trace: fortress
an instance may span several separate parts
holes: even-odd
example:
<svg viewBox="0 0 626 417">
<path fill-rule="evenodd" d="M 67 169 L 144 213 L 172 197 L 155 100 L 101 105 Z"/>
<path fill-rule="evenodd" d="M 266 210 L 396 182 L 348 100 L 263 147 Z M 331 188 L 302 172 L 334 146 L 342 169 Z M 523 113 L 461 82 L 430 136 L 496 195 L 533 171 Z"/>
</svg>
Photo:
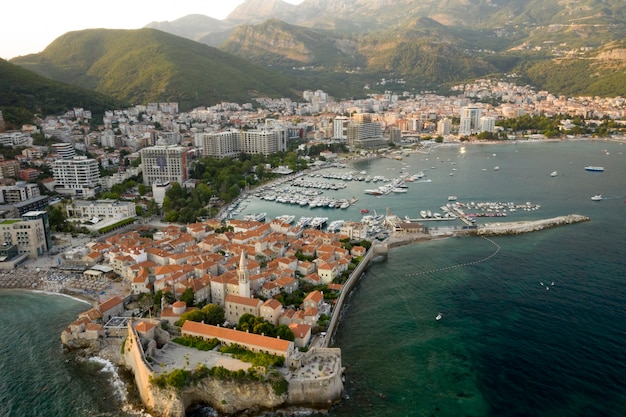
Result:
<svg viewBox="0 0 626 417">
<path fill-rule="evenodd" d="M 297 406 L 325 409 L 341 399 L 343 391 L 341 357 L 340 350 L 335 348 L 313 348 L 307 352 L 291 352 L 284 366 L 276 369 L 280 375 L 276 377 L 285 379 L 288 388 L 285 392 L 277 391 L 274 384 L 277 380 L 221 379 L 208 377 L 180 389 L 169 387 L 161 388 L 154 383 L 156 377 L 164 370 L 183 368 L 189 370 L 198 369 L 200 365 L 223 367 L 232 371 L 250 367 L 250 365 L 216 352 L 204 352 L 170 343 L 165 343 L 161 348 L 157 348 L 157 342 L 162 336 L 157 320 L 153 322 L 142 320 L 138 322 L 129 321 L 128 336 L 123 347 L 123 358 L 127 367 L 133 372 L 138 393 L 144 405 L 153 413 L 160 416 L 183 417 L 188 408 L 196 404 L 207 404 L 219 412 L 231 414 L 247 410 L 277 409 L 282 407 Z"/>
</svg>

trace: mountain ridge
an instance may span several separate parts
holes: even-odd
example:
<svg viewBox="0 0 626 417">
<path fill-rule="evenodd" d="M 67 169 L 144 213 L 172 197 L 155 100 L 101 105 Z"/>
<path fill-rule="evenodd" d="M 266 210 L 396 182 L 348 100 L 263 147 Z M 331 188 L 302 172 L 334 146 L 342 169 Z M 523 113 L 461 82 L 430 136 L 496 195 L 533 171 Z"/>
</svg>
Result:
<svg viewBox="0 0 626 417">
<path fill-rule="evenodd" d="M 293 86 L 295 82 L 282 75 L 273 73 L 237 57 L 206 45 L 154 29 L 145 28 L 136 30 L 104 29 L 91 29 L 69 32 L 58 38 L 40 53 L 16 58 L 11 62 L 53 79 L 91 89 L 129 102 L 140 103 L 164 101 L 178 101 L 182 109 L 189 109 L 197 106 L 214 104 L 221 101 L 232 101 L 245 102 L 258 95 L 293 97 L 297 94 Z"/>
</svg>

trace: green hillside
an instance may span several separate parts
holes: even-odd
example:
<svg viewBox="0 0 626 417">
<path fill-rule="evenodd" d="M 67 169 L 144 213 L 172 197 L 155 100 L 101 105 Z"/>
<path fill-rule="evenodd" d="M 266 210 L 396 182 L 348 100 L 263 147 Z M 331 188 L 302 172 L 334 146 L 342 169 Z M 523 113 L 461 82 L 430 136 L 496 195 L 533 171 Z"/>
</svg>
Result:
<svg viewBox="0 0 626 417">
<path fill-rule="evenodd" d="M 26 123 L 31 123 L 34 114 L 59 114 L 75 107 L 80 107 L 88 109 L 97 114 L 102 114 L 105 109 L 119 108 L 125 104 L 121 101 L 78 87 L 58 82 L 41 76 L 4 60 L 0 59 L 0 109 L 10 128 L 14 128 Z"/>
<path fill-rule="evenodd" d="M 153 29 L 121 30 L 92 29 L 67 33 L 58 38 L 41 53 L 16 58 L 11 62 L 50 78 L 97 91 L 136 104 L 165 101 L 177 101 L 183 110 L 203 105 L 209 105 L 224 101 L 248 102 L 254 96 L 294 97 L 296 93 L 292 87 L 295 83 L 288 78 L 254 65 L 242 59 L 203 44 Z"/>
<path fill-rule="evenodd" d="M 626 40 L 609 44 L 600 49 L 589 52 L 582 57 L 571 57 L 548 60 L 531 65 L 523 71 L 529 82 L 555 94 L 593 96 L 626 96 Z"/>
</svg>

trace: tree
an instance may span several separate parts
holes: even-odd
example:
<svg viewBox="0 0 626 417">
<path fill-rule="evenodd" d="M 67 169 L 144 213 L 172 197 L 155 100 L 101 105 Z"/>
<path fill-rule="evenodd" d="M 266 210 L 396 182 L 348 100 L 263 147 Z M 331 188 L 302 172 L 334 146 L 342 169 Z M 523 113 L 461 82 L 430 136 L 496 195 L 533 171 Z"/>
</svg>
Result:
<svg viewBox="0 0 626 417">
<path fill-rule="evenodd" d="M 204 314 L 204 320 L 206 324 L 216 325 L 220 325 L 224 323 L 225 319 L 225 313 L 222 307 L 216 304 L 208 304 L 201 309 Z"/>
<path fill-rule="evenodd" d="M 293 341 L 295 338 L 294 334 L 288 326 L 284 324 L 282 324 L 277 327 L 276 332 L 276 336 L 280 337 L 281 339 L 286 340 Z"/>
<path fill-rule="evenodd" d="M 204 313 L 200 310 L 194 310 L 183 313 L 180 318 L 175 324 L 178 326 L 182 326 L 183 325 L 185 321 L 190 320 L 188 321 L 200 322 L 204 321 L 204 317 L 205 317 Z"/>
<path fill-rule="evenodd" d="M 180 299 L 180 301 L 184 301 L 188 307 L 191 307 L 195 305 L 195 294 L 192 288 L 188 288 L 181 294 Z"/>
</svg>

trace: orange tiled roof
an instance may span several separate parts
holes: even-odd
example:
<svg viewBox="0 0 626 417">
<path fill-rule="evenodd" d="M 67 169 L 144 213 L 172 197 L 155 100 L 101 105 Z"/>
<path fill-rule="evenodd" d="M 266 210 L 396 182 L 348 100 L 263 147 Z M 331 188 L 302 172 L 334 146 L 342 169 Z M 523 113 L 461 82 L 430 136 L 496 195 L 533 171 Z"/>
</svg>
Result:
<svg viewBox="0 0 626 417">
<path fill-rule="evenodd" d="M 282 351 L 286 353 L 290 347 L 290 342 L 286 340 L 268 337 L 251 333 L 244 332 L 221 327 L 186 320 L 182 327 L 182 331 L 204 336 L 208 338 L 217 338 L 222 340 L 245 345 L 251 345 L 259 347 L 265 347 L 277 351 Z"/>
</svg>

